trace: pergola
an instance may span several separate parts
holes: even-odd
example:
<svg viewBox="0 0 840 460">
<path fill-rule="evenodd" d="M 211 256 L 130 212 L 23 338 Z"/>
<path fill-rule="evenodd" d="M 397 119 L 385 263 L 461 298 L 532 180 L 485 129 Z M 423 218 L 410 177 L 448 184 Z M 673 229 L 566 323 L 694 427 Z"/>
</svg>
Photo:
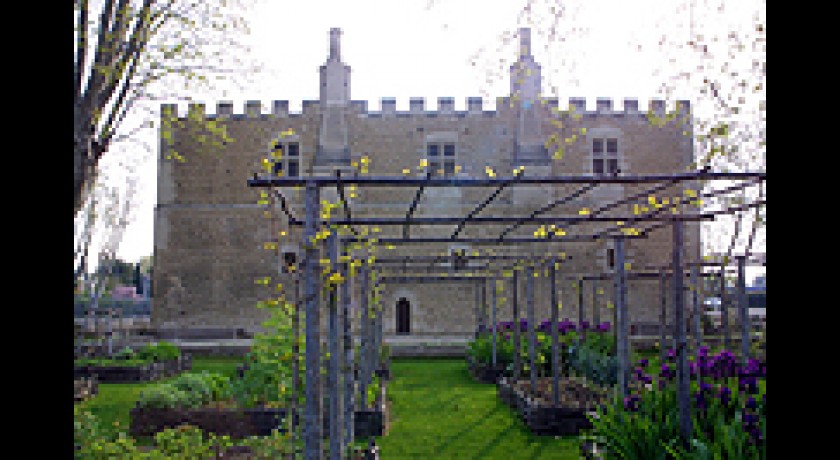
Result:
<svg viewBox="0 0 840 460">
<path fill-rule="evenodd" d="M 629 373 L 629 321 L 626 302 L 627 279 L 659 279 L 663 299 L 661 335 L 665 338 L 665 277 L 670 276 L 675 325 L 685 325 L 685 277 L 697 284 L 700 268 L 711 263 L 698 260 L 683 260 L 684 222 L 713 221 L 716 217 L 748 211 L 767 205 L 763 197 L 713 210 L 704 210 L 672 204 L 641 213 L 629 213 L 622 208 L 669 187 L 686 183 L 723 181 L 725 186 L 696 195 L 701 199 L 726 196 L 766 182 L 765 172 L 713 172 L 707 169 L 675 174 L 603 176 L 581 175 L 527 176 L 520 171 L 511 176 L 494 178 L 377 176 L 343 175 L 338 169 L 333 176 L 298 177 L 256 176 L 248 181 L 248 187 L 271 189 L 290 225 L 303 226 L 303 255 L 301 277 L 306 316 L 306 378 L 304 426 L 305 458 L 319 458 L 322 439 L 320 413 L 323 395 L 320 390 L 320 313 L 322 282 L 319 271 L 320 249 L 315 237 L 323 227 L 347 226 L 351 234 L 342 237 L 331 231 L 324 248 L 332 266 L 347 280 L 348 264 L 340 255 L 349 244 L 375 241 L 380 244 L 396 245 L 464 243 L 491 246 L 557 243 L 585 244 L 605 240 L 613 242 L 616 268 L 612 274 L 584 273 L 565 274 L 567 279 L 576 279 L 581 293 L 584 281 L 612 280 L 619 370 L 617 392 L 626 396 Z M 349 281 L 328 291 L 329 337 L 330 359 L 327 376 L 330 399 L 330 450 L 336 458 L 353 437 L 353 363 L 349 307 Z M 516 255 L 465 255 L 466 259 L 487 262 L 470 274 L 441 273 L 436 264 L 446 257 L 417 255 L 379 259 L 373 264 L 361 264 L 360 290 L 368 293 L 368 270 L 381 271 L 378 282 L 431 282 L 454 279 L 481 283 L 502 278 L 500 272 L 511 270 L 514 320 L 518 322 Z M 357 217 L 345 197 L 345 187 L 352 185 L 361 188 L 384 187 L 417 189 L 403 216 L 389 217 Z M 572 193 L 552 200 L 536 210 L 523 210 L 522 215 L 478 216 L 508 187 L 570 183 L 580 188 Z M 426 189 L 435 187 L 491 189 L 485 199 L 464 216 L 415 216 L 419 200 Z M 673 245 L 671 262 L 628 274 L 625 270 L 625 240 L 647 238 L 653 231 L 671 228 Z M 558 215 L 552 211 L 605 184 L 644 184 L 646 189 L 604 204 L 582 215 Z M 362 295 L 360 384 L 369 384 L 375 357 L 382 341 L 381 314 L 372 322 L 368 316 L 368 295 Z M 676 327 L 673 333 L 677 360 L 677 391 L 681 431 L 691 432 L 686 327 Z M 597 229 L 573 234 L 526 237 L 511 234 L 520 227 L 538 224 L 557 224 L 569 229 L 584 223 Z M 322 189 L 336 189 L 344 215 L 323 219 L 318 215 Z M 552 324 L 557 323 L 556 270 L 561 254 L 549 254 L 535 264 L 550 271 Z M 536 339 L 534 325 L 533 276 L 526 276 L 529 353 L 533 362 Z M 290 211 L 282 190 L 294 187 L 304 187 L 304 217 L 298 218 Z M 461 235 L 466 226 L 509 224 L 495 237 L 469 237 Z M 738 306 L 743 330 L 742 359 L 749 355 L 749 329 L 745 296 L 740 289 Z M 401 236 L 364 236 L 354 227 L 366 225 L 401 228 Z M 552 327 L 552 357 L 556 405 L 559 361 L 557 327 Z M 412 225 L 441 230 L 438 236 L 411 236 Z M 490 289 L 495 362 L 496 289 Z M 736 256 L 740 287 L 744 284 L 743 270 L 749 255 Z M 341 369 L 344 369 L 344 414 L 339 413 Z M 519 327 L 514 327 L 515 368 L 518 375 Z M 695 333 L 700 341 L 696 289 L 694 297 Z M 339 304 L 341 304 L 343 347 L 339 343 Z M 407 273 L 410 265 L 425 264 L 415 273 Z M 536 368 L 531 366 L 531 384 L 536 386 Z M 578 305 L 583 319 L 582 294 Z"/>
</svg>

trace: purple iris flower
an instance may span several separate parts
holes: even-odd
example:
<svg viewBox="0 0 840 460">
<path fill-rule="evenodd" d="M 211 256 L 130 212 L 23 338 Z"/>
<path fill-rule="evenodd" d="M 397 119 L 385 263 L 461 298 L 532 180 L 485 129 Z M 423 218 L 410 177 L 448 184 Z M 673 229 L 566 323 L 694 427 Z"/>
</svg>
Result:
<svg viewBox="0 0 840 460">
<path fill-rule="evenodd" d="M 746 379 L 746 392 L 749 394 L 753 395 L 758 393 L 758 388 L 757 381 L 755 377 L 751 376 Z"/>
<path fill-rule="evenodd" d="M 580 325 L 581 330 L 586 330 L 590 329 L 590 323 L 587 321 L 585 320 L 581 322 Z"/>
<path fill-rule="evenodd" d="M 757 408 L 757 403 L 754 397 L 750 396 L 747 400 L 745 406 L 747 409 L 754 410 Z"/>
<path fill-rule="evenodd" d="M 631 395 L 626 397 L 625 397 L 623 401 L 625 410 L 636 412 L 639 408 L 640 398 L 638 395 Z"/>
<path fill-rule="evenodd" d="M 647 358 L 643 358 L 638 361 L 639 366 L 647 366 L 649 362 Z"/>
<path fill-rule="evenodd" d="M 730 402 L 731 398 L 731 391 L 726 385 L 722 385 L 724 386 L 721 386 L 719 394 L 721 402 L 725 405 L 726 405 Z"/>
</svg>

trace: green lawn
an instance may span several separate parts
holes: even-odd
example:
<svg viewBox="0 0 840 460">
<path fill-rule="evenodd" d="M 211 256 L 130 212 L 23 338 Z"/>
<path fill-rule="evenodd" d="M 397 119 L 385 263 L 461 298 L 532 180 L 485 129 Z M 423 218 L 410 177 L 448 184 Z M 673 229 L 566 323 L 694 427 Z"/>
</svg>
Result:
<svg viewBox="0 0 840 460">
<path fill-rule="evenodd" d="M 388 391 L 391 402 L 391 426 L 388 435 L 377 440 L 383 459 L 580 459 L 579 444 L 575 438 L 557 438 L 550 436 L 535 436 L 529 432 L 516 413 L 498 399 L 495 385 L 476 383 L 469 377 L 464 359 L 395 359 L 392 364 L 394 379 L 389 383 Z"/>
<path fill-rule="evenodd" d="M 392 364 L 394 377 L 389 386 L 389 399 L 391 403 L 391 427 L 388 435 L 377 440 L 384 459 L 422 459 L 426 458 L 447 459 L 579 459 L 578 446 L 576 439 L 533 436 L 512 410 L 498 400 L 495 386 L 472 382 L 463 359 L 395 359 Z M 129 411 L 134 405 L 142 389 L 151 383 L 135 384 L 99 384 L 99 394 L 90 400 L 79 404 L 99 417 L 103 425 L 127 432 L 129 424 Z M 207 358 L 195 357 L 193 361 L 193 371 L 205 370 L 221 372 L 233 375 L 239 360 L 235 358 Z M 137 439 L 140 445 L 151 445 L 151 439 Z"/>
</svg>

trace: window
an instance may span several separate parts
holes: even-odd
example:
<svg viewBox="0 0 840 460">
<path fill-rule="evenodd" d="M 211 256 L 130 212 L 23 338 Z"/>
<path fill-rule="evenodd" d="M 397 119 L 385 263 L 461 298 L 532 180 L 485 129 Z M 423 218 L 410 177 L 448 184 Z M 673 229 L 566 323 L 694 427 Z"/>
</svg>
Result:
<svg viewBox="0 0 840 460">
<path fill-rule="evenodd" d="M 452 266 L 454 270 L 462 270 L 467 268 L 468 262 L 465 249 L 453 249 L 450 253 L 452 260 Z"/>
<path fill-rule="evenodd" d="M 286 273 L 293 273 L 296 269 L 296 252 L 283 252 L 284 265 L 284 269 Z"/>
<path fill-rule="evenodd" d="M 456 148 L 455 143 L 449 142 L 441 143 L 427 143 L 427 150 L 428 171 L 431 171 L 433 176 L 442 176 L 447 177 L 455 174 Z"/>
<path fill-rule="evenodd" d="M 400 335 L 406 335 L 410 334 L 410 302 L 406 298 L 402 297 L 397 301 L 396 310 L 396 332 Z"/>
<path fill-rule="evenodd" d="M 616 176 L 620 173 L 619 164 L 619 159 L 618 138 L 592 138 L 592 145 L 593 174 L 597 176 Z"/>
<path fill-rule="evenodd" d="M 272 157 L 274 160 L 273 174 L 279 176 L 296 177 L 300 177 L 300 151 L 298 142 L 278 141 L 272 147 Z"/>
</svg>

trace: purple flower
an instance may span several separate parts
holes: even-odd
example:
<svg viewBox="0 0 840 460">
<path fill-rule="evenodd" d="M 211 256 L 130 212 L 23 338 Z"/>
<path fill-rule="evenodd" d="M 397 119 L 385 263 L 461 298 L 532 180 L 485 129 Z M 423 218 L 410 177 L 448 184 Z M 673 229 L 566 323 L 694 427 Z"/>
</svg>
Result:
<svg viewBox="0 0 840 460">
<path fill-rule="evenodd" d="M 647 366 L 649 362 L 647 358 L 643 358 L 638 361 L 639 366 Z"/>
<path fill-rule="evenodd" d="M 719 395 L 721 402 L 725 405 L 726 405 L 730 402 L 731 398 L 731 391 L 726 385 L 722 385 L 720 389 Z"/>
<path fill-rule="evenodd" d="M 758 387 L 756 378 L 752 376 L 747 377 L 739 378 L 739 390 L 744 392 L 750 395 L 754 395 L 758 393 Z"/>
<path fill-rule="evenodd" d="M 580 325 L 581 330 L 586 330 L 590 329 L 590 323 L 587 321 L 585 320 L 581 322 Z"/>
<path fill-rule="evenodd" d="M 637 395 L 630 395 L 625 397 L 623 401 L 625 410 L 630 411 L 634 411 L 632 412 L 638 411 L 640 402 L 640 397 Z"/>
<path fill-rule="evenodd" d="M 754 410 L 757 408 L 757 403 L 754 397 L 750 395 L 746 402 L 745 406 L 747 409 Z"/>
</svg>

